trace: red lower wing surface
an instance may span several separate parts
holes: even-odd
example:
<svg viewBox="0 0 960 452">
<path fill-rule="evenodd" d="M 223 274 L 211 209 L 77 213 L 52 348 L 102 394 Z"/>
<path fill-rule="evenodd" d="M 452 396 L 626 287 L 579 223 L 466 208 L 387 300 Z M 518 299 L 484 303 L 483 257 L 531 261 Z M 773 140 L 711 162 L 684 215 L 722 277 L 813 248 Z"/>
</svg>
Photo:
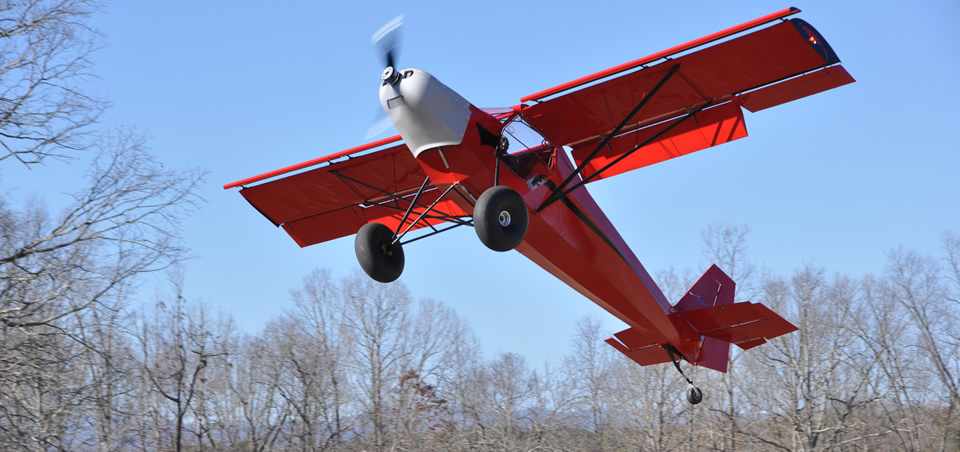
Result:
<svg viewBox="0 0 960 452">
<path fill-rule="evenodd" d="M 747 136 L 747 132 L 742 111 L 736 103 L 729 102 L 695 114 L 681 123 L 677 119 L 634 130 L 615 137 L 592 159 L 586 163 L 583 172 L 584 178 L 591 177 L 595 180 L 609 177 L 732 141 Z M 592 152 L 596 146 L 595 139 L 573 146 L 573 157 L 579 163 L 584 162 L 586 155 Z M 662 135 L 648 144 L 642 145 L 651 137 L 662 133 Z M 640 145 L 636 151 L 621 159 L 626 152 Z"/>
<path fill-rule="evenodd" d="M 302 247 L 352 235 L 364 224 L 374 221 L 382 223 L 391 228 L 396 228 L 425 178 L 419 165 L 405 145 L 398 145 L 364 155 L 242 189 L 240 193 L 249 203 L 274 224 L 281 227 Z M 446 199 L 436 205 L 435 209 L 438 214 L 454 217 L 468 215 L 453 201 Z M 428 186 L 408 221 L 415 220 L 417 210 L 430 204 L 439 196 L 441 188 Z M 433 215 L 421 219 L 411 230 L 441 223 L 445 221 Z"/>
</svg>

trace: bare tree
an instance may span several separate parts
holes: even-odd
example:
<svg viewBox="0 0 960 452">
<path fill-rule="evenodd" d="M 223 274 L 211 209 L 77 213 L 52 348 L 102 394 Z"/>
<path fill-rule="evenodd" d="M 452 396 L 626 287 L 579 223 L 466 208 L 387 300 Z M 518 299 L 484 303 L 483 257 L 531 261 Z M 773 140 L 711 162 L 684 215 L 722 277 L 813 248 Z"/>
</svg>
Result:
<svg viewBox="0 0 960 452">
<path fill-rule="evenodd" d="M 90 55 L 96 46 L 96 34 L 87 21 L 96 8 L 95 0 L 24 0 L 0 2 L 0 160 L 15 160 L 27 165 L 38 163 L 48 156 L 62 156 L 72 151 L 88 146 L 87 129 L 97 120 L 106 103 L 83 93 L 79 83 L 89 77 Z"/>
<path fill-rule="evenodd" d="M 323 448 L 336 447 L 342 440 L 342 436 L 352 428 L 346 417 L 351 397 L 347 370 L 351 353 L 354 349 L 354 338 L 348 331 L 346 306 L 342 288 L 331 279 L 329 272 L 313 271 L 305 278 L 302 288 L 291 293 L 297 309 L 288 318 L 297 325 L 292 330 L 299 332 L 304 340 L 303 348 L 315 352 L 309 371 L 315 378 L 317 408 L 316 412 L 323 424 Z"/>
<path fill-rule="evenodd" d="M 740 429 L 756 443 L 781 450 L 815 450 L 835 447 L 862 440 L 867 433 L 856 434 L 857 415 L 878 398 L 871 384 L 876 376 L 876 355 L 863 345 L 847 326 L 859 318 L 857 286 L 851 279 L 839 277 L 828 280 L 820 269 L 808 267 L 795 273 L 789 280 L 770 279 L 765 283 L 763 303 L 794 318 L 800 331 L 776 340 L 747 354 L 751 372 L 742 374 L 744 381 L 752 389 L 743 397 L 755 413 L 765 412 L 770 418 L 756 420 Z"/>
<path fill-rule="evenodd" d="M 91 367 L 117 364 L 109 355 L 119 334 L 103 328 L 119 328 L 123 294 L 140 275 L 162 269 L 181 259 L 185 253 L 178 243 L 179 220 L 198 198 L 192 194 L 201 177 L 195 173 L 176 173 L 162 168 L 143 149 L 142 142 L 127 133 L 106 138 L 99 143 L 100 156 L 91 167 L 86 187 L 73 196 L 71 204 L 59 215 L 53 217 L 37 204 L 16 211 L 0 200 L 0 351 L 1 362 L 0 387 L 19 389 L 0 394 L 4 399 L 1 405 L 12 409 L 0 421 L 9 432 L 44 431 L 30 437 L 64 438 L 59 432 L 76 421 L 68 416 L 78 412 L 93 393 L 109 398 L 113 391 L 103 385 L 115 376 L 112 370 Z M 24 384 L 54 379 L 42 385 L 47 402 L 39 402 L 36 387 L 31 396 Z M 83 369 L 94 373 L 87 375 L 73 375 Z M 113 402 L 100 398 L 103 409 Z M 101 429 L 104 441 L 113 434 Z M 30 402 L 30 415 L 24 415 Z M 45 413 L 60 413 L 50 418 Z"/>
<path fill-rule="evenodd" d="M 737 284 L 737 297 L 750 297 L 756 294 L 753 285 L 754 281 L 755 267 L 749 259 L 748 252 L 748 243 L 750 228 L 746 225 L 727 225 L 713 224 L 706 227 L 701 233 L 701 237 L 703 245 L 703 253 L 708 263 L 714 263 L 721 267 Z"/>
<path fill-rule="evenodd" d="M 736 283 L 735 297 L 749 296 L 754 294 L 753 283 L 754 266 L 749 261 L 747 255 L 747 242 L 750 229 L 745 225 L 710 225 L 701 233 L 704 255 L 709 262 L 717 265 L 727 273 Z M 721 450 L 736 450 L 738 446 L 737 437 L 740 430 L 738 422 L 741 416 L 738 412 L 738 395 L 739 367 L 737 363 L 742 355 L 733 346 L 727 372 L 720 376 L 720 396 L 711 403 L 711 409 L 722 416 L 725 426 L 723 430 L 727 441 Z"/>
<path fill-rule="evenodd" d="M 89 400 L 86 416 L 96 435 L 92 442 L 100 452 L 123 450 L 133 430 L 133 404 L 131 398 L 135 391 L 136 363 L 133 359 L 133 346 L 125 326 L 132 321 L 132 315 L 128 310 L 127 299 L 131 291 L 127 289 L 118 291 L 110 303 L 103 302 L 92 305 L 89 309 L 77 312 L 74 316 L 71 329 L 79 342 L 84 345 L 81 352 L 83 373 L 89 388 L 88 394 L 84 398 Z"/>
<path fill-rule="evenodd" d="M 362 401 L 372 435 L 372 447 L 377 450 L 386 450 L 389 441 L 388 434 L 389 423 L 388 394 L 392 392 L 392 386 L 398 384 L 404 371 L 401 364 L 408 360 L 409 320 L 410 295 L 402 285 L 382 285 L 356 275 L 346 282 L 343 293 L 346 298 L 346 322 L 357 348 L 351 363 L 355 370 L 355 383 L 364 395 Z"/>
<path fill-rule="evenodd" d="M 451 358 L 447 372 L 441 384 L 446 394 L 447 408 L 450 412 L 449 436 L 446 443 L 451 450 L 468 450 L 485 441 L 484 434 L 488 430 L 490 420 L 486 413 L 487 376 L 480 352 L 480 344 L 467 328 L 461 334 L 452 338 L 450 344 Z"/>
<path fill-rule="evenodd" d="M 880 396 L 870 412 L 875 427 L 872 432 L 875 436 L 882 437 L 890 444 L 896 444 L 898 449 L 913 451 L 924 450 L 923 441 L 928 422 L 922 401 L 926 379 L 921 371 L 922 361 L 913 350 L 914 334 L 907 313 L 892 297 L 889 282 L 868 276 L 861 282 L 862 298 L 862 307 L 849 326 L 854 333 L 875 359 L 878 372 L 870 382 L 871 389 Z"/>
<path fill-rule="evenodd" d="M 452 345 L 458 337 L 466 334 L 466 329 L 461 319 L 449 308 L 434 300 L 420 300 L 412 305 L 410 316 L 410 334 L 406 340 L 404 356 L 399 363 L 401 374 L 398 383 L 393 389 L 391 402 L 394 421 L 391 426 L 397 438 L 398 447 L 414 447 L 418 444 L 436 442 L 441 435 L 437 433 L 446 428 L 451 421 L 448 410 L 444 384 L 448 379 L 456 348 Z"/>
<path fill-rule="evenodd" d="M 513 353 L 504 353 L 488 365 L 489 399 L 492 408 L 493 428 L 486 447 L 494 447 L 498 449 L 509 450 L 519 449 L 521 445 L 524 412 L 536 397 L 534 376 L 522 357 Z"/>
<path fill-rule="evenodd" d="M 217 435 L 225 446 L 257 452 L 269 450 L 279 438 L 282 428 L 289 418 L 289 408 L 279 394 L 282 376 L 282 366 L 271 348 L 270 332 L 266 331 L 259 337 L 231 337 L 228 344 L 221 347 L 228 355 L 221 383 L 211 402 L 213 414 L 218 421 Z"/>
<path fill-rule="evenodd" d="M 280 370 L 277 392 L 296 424 L 291 429 L 290 434 L 300 450 L 327 450 L 340 444 L 343 435 L 353 427 L 346 417 L 350 387 L 346 369 L 353 338 L 346 332 L 345 315 L 346 306 L 339 287 L 326 272 L 314 271 L 304 278 L 303 286 L 292 292 L 295 309 L 269 327 L 271 353 Z"/>
<path fill-rule="evenodd" d="M 953 305 L 948 310 L 954 314 L 960 312 L 960 234 L 950 232 L 946 232 L 943 237 L 944 258 L 946 265 L 946 283 L 947 301 Z M 953 344 L 960 344 L 960 331 L 955 327 L 950 335 Z M 953 317 L 952 321 L 957 322 L 956 317 Z"/>
<path fill-rule="evenodd" d="M 572 353 L 565 361 L 566 371 L 574 381 L 578 404 L 587 416 L 585 424 L 592 433 L 595 440 L 592 446 L 599 450 L 607 449 L 610 422 L 610 405 L 615 396 L 613 392 L 613 384 L 614 360 L 613 349 L 603 342 L 605 335 L 601 331 L 599 321 L 589 318 L 583 318 L 578 322 L 572 343 Z"/>
<path fill-rule="evenodd" d="M 176 172 L 165 169 L 145 151 L 142 140 L 132 134 L 124 133 L 103 138 L 99 145 L 101 152 L 91 167 L 87 186 L 72 197 L 73 203 L 54 219 L 38 206 L 17 213 L 9 209 L 0 210 L 0 301 L 0 323 L 11 328 L 54 327 L 57 321 L 91 306 L 114 292 L 126 281 L 141 274 L 164 269 L 184 256 L 185 250 L 179 246 L 179 221 L 198 201 L 195 191 L 203 176 L 195 172 Z M 89 296 L 74 296 L 83 288 Z"/>
<path fill-rule="evenodd" d="M 939 448 L 946 451 L 958 438 L 955 417 L 960 406 L 960 356 L 956 339 L 958 320 L 956 307 L 947 301 L 950 295 L 941 267 L 936 260 L 903 250 L 898 250 L 890 254 L 888 271 L 892 298 L 906 310 L 916 329 L 918 346 L 925 356 L 930 373 L 935 376 L 937 397 L 947 405 L 946 413 L 940 421 L 941 438 Z M 952 260 L 949 237 L 947 242 L 948 260 Z"/>
<path fill-rule="evenodd" d="M 169 402 L 173 423 L 171 444 L 176 451 L 182 451 L 185 429 L 185 421 L 189 412 L 197 413 L 197 407 L 202 405 L 194 399 L 202 395 L 205 381 L 205 370 L 214 359 L 225 357 L 226 353 L 217 347 L 221 343 L 204 308 L 199 307 L 191 313 L 183 294 L 182 280 L 176 275 L 172 282 L 175 291 L 174 298 L 167 303 L 159 302 L 152 317 L 142 319 L 137 337 L 140 346 L 141 372 L 153 391 Z M 205 439 L 205 428 L 202 424 L 196 432 L 198 445 Z"/>
</svg>

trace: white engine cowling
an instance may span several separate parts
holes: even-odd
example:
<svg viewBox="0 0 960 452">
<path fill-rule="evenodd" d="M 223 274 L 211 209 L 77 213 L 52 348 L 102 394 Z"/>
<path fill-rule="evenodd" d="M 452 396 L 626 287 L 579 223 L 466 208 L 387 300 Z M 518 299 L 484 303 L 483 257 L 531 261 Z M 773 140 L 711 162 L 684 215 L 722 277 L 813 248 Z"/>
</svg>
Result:
<svg viewBox="0 0 960 452">
<path fill-rule="evenodd" d="M 423 151 L 444 146 L 461 144 L 470 116 L 469 102 L 457 93 L 426 72 L 418 69 L 408 68 L 399 73 L 397 82 L 382 84 L 379 91 L 379 97 L 381 105 L 415 157 Z"/>
</svg>

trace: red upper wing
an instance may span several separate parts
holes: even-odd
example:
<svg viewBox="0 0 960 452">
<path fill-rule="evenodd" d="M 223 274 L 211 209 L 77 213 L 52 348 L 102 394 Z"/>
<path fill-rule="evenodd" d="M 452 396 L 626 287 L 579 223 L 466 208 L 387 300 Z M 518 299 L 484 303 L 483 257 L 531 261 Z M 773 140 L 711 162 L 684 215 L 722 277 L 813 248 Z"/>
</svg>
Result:
<svg viewBox="0 0 960 452">
<path fill-rule="evenodd" d="M 365 155 L 243 189 L 240 194 L 275 225 L 282 226 L 300 246 L 306 246 L 353 234 L 366 222 L 377 221 L 395 229 L 425 176 L 407 147 L 401 144 Z M 451 216 L 467 215 L 453 201 L 443 200 L 434 209 Z M 439 189 L 431 187 L 421 196 L 418 206 L 425 206 L 439 195 Z M 444 222 L 435 218 L 425 218 L 411 229 Z M 417 217 L 414 213 L 408 221 Z"/>
<path fill-rule="evenodd" d="M 536 103 L 521 110 L 523 118 L 553 143 L 572 146 L 575 159 L 580 163 L 595 149 L 599 140 L 616 127 L 673 66 L 678 66 L 677 71 L 629 122 L 629 126 L 600 153 L 599 157 L 612 160 L 664 127 L 664 122 L 681 116 L 692 109 L 730 104 L 723 108 L 697 113 L 680 127 L 676 127 L 604 173 L 608 176 L 647 165 L 746 136 L 739 105 L 743 105 L 753 112 L 852 82 L 852 77 L 840 66 L 833 50 L 812 26 L 799 19 L 790 19 L 710 46 L 639 70 Z M 592 171 L 602 166 L 594 161 Z"/>
</svg>

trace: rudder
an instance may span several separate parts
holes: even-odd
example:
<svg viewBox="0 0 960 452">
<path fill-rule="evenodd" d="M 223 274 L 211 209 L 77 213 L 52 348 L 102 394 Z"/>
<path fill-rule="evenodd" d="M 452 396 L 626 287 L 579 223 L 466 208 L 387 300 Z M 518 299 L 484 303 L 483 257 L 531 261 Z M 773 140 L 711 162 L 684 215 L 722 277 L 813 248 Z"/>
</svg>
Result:
<svg viewBox="0 0 960 452">
<path fill-rule="evenodd" d="M 709 267 L 673 308 L 678 312 L 682 312 L 716 308 L 716 307 L 733 304 L 736 287 L 735 282 L 715 264 Z M 722 372 L 727 372 L 730 352 L 730 343 L 713 337 L 702 337 L 700 349 L 698 354 L 690 363 Z"/>
</svg>

